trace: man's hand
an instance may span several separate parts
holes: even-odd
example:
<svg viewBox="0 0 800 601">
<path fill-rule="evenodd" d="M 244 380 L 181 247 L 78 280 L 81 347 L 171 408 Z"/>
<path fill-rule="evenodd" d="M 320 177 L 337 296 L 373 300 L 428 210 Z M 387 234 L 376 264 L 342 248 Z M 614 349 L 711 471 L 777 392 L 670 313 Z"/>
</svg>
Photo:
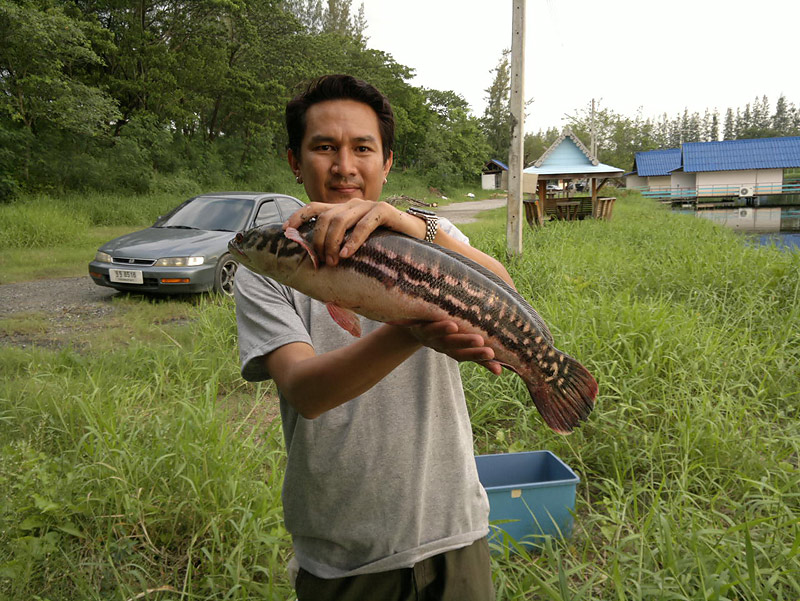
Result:
<svg viewBox="0 0 800 601">
<path fill-rule="evenodd" d="M 424 228 L 424 222 L 415 218 L 408 222 L 406 215 L 387 203 L 370 201 L 359 199 L 353 199 L 345 203 L 331 204 L 313 202 L 298 210 L 284 223 L 284 229 L 291 227 L 296 228 L 316 217 L 314 240 L 314 250 L 318 257 L 324 257 L 326 264 L 332 266 L 337 264 L 340 258 L 346 258 L 352 255 L 367 239 L 374 230 L 381 226 L 413 235 L 418 232 L 405 231 L 414 226 Z M 347 232 L 351 227 L 352 231 L 346 236 Z"/>
<path fill-rule="evenodd" d="M 493 349 L 485 345 L 483 337 L 478 334 L 461 333 L 456 323 L 449 320 L 444 320 L 433 322 L 427 322 L 406 326 L 411 334 L 423 345 L 445 354 L 458 361 L 473 361 L 483 366 L 496 376 L 502 372 L 502 365 L 494 359 L 494 353 Z"/>
</svg>

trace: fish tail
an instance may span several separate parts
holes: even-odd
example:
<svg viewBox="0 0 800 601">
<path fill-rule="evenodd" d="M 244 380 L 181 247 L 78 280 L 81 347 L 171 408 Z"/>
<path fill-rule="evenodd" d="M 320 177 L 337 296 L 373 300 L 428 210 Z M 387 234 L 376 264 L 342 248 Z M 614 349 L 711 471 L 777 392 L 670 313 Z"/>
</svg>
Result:
<svg viewBox="0 0 800 601">
<path fill-rule="evenodd" d="M 538 369 L 534 369 L 535 377 L 525 380 L 535 406 L 548 426 L 555 431 L 562 434 L 568 434 L 591 413 L 598 390 L 598 385 L 594 378 L 582 364 L 565 353 L 553 349 L 552 356 L 538 363 Z"/>
</svg>

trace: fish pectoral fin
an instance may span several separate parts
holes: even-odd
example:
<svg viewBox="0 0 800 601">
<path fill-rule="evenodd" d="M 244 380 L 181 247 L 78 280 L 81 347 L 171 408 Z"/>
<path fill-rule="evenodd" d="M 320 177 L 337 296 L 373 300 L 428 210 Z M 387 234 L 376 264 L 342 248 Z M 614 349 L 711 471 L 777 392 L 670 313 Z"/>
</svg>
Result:
<svg viewBox="0 0 800 601">
<path fill-rule="evenodd" d="M 353 312 L 337 305 L 334 303 L 330 302 L 326 303 L 326 307 L 333 320 L 342 328 L 355 337 L 361 337 L 361 331 L 360 318 Z"/>
<path fill-rule="evenodd" d="M 297 229 L 289 227 L 284 232 L 285 237 L 299 244 L 308 254 L 314 266 L 314 270 L 318 269 L 319 263 L 318 259 L 312 247 L 308 243 L 305 238 L 301 235 Z"/>
</svg>

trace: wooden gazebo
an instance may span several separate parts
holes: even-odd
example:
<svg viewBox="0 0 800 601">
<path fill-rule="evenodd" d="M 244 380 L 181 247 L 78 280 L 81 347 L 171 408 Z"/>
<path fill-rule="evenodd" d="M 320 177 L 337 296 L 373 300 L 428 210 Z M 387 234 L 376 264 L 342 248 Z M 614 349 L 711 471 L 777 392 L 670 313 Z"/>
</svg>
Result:
<svg viewBox="0 0 800 601">
<path fill-rule="evenodd" d="M 609 178 L 622 177 L 624 170 L 601 163 L 567 126 L 557 139 L 532 166 L 524 169 L 524 173 L 538 176 L 538 191 L 528 199 L 524 199 L 527 221 L 531 226 L 542 225 L 546 219 L 563 219 L 572 220 L 588 218 L 610 219 L 616 198 L 598 196 L 598 191 Z M 587 181 L 589 190 L 579 190 L 581 183 Z"/>
</svg>

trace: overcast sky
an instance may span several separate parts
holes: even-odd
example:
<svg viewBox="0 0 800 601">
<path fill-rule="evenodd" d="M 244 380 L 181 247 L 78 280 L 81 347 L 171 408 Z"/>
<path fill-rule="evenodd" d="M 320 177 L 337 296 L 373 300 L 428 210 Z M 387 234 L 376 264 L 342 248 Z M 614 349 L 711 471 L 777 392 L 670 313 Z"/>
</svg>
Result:
<svg viewBox="0 0 800 601">
<path fill-rule="evenodd" d="M 741 107 L 766 94 L 773 108 L 781 93 L 790 102 L 800 106 L 800 41 L 800 0 L 673 0 L 666 2 L 640 0 L 526 0 L 525 97 L 535 101 L 527 110 L 526 131 L 533 132 L 552 126 L 563 127 L 563 115 L 589 105 L 594 96 L 600 106 L 633 118 L 640 106 L 644 117 L 656 117 L 665 112 L 672 118 L 686 108 L 700 113 L 717 108 L 724 120 L 725 109 Z M 369 46 L 390 53 L 396 61 L 415 70 L 414 85 L 457 92 L 468 101 L 476 117 L 484 113 L 486 92 L 503 49 L 511 46 L 512 0 L 364 0 Z M 355 10 L 361 0 L 353 0 Z"/>
</svg>

